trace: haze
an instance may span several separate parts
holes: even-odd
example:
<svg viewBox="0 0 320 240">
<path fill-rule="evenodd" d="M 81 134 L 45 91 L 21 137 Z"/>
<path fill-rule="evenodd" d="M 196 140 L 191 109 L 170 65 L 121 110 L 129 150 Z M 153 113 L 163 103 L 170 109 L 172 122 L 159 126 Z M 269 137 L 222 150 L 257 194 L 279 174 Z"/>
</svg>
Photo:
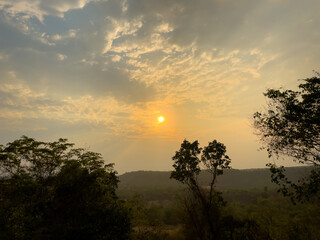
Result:
<svg viewBox="0 0 320 240">
<path fill-rule="evenodd" d="M 262 110 L 266 103 L 262 93 L 268 88 L 282 88 L 296 89 L 299 79 L 313 76 L 312 70 L 319 71 L 320 54 L 320 0 L 303 1 L 295 0 L 215 0 L 108 0 L 58 0 L 54 1 L 36 0 L 0 0 L 0 143 L 5 144 L 24 135 L 41 140 L 51 141 L 63 137 L 81 147 L 102 153 L 107 162 L 115 162 L 115 169 L 121 173 L 136 170 L 171 170 L 172 157 L 184 139 L 191 141 L 198 140 L 202 146 L 215 139 L 225 144 L 234 168 L 261 168 L 269 161 L 266 151 L 258 151 L 260 145 L 252 127 L 251 117 L 254 112 Z M 158 117 L 163 116 L 165 121 L 159 124 Z"/>
</svg>

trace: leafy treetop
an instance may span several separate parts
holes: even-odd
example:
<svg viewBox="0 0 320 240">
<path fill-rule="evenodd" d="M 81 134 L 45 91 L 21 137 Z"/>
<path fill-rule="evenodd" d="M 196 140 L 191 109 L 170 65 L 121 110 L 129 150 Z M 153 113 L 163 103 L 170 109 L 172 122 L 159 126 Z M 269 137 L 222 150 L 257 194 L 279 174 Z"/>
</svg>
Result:
<svg viewBox="0 0 320 240">
<path fill-rule="evenodd" d="M 24 136 L 19 139 L 0 147 L 0 239 L 34 240 L 46 239 L 51 240 L 58 239 L 65 240 L 73 239 L 98 240 L 102 239 L 119 240 L 127 240 L 131 229 L 129 212 L 122 201 L 117 198 L 116 191 L 118 180 L 112 164 L 105 164 L 100 154 L 79 148 L 73 148 L 74 144 L 68 143 L 66 139 L 51 142 L 43 142 Z"/>
<path fill-rule="evenodd" d="M 274 164 L 268 164 L 272 174 L 272 181 L 282 186 L 279 190 L 285 195 L 290 196 L 293 201 L 296 199 L 300 201 L 309 199 L 320 191 L 320 172 L 319 168 L 320 164 L 320 74 L 317 72 L 315 77 L 305 79 L 299 86 L 300 91 L 268 89 L 264 95 L 269 99 L 267 111 L 263 112 L 257 112 L 253 115 L 254 125 L 261 140 L 268 152 L 269 156 L 284 157 L 290 157 L 295 161 L 304 164 L 315 166 L 308 178 L 301 179 L 298 184 L 290 181 L 286 176 L 284 167 L 278 167 Z"/>
</svg>

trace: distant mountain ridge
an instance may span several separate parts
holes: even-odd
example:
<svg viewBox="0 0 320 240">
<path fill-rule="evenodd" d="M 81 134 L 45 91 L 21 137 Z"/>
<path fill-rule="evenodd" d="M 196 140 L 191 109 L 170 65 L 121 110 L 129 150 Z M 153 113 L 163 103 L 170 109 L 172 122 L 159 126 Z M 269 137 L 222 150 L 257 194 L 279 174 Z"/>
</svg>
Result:
<svg viewBox="0 0 320 240">
<path fill-rule="evenodd" d="M 269 168 L 264 168 L 262 169 L 246 169 L 242 170 L 234 169 L 229 169 L 225 170 L 223 175 L 218 176 L 216 186 L 218 189 L 225 190 L 234 190 L 238 189 L 240 190 L 261 189 L 266 187 L 270 189 L 278 187 L 271 182 L 271 174 Z M 136 171 L 126 173 L 119 176 L 119 189 L 152 189 L 181 188 L 182 184 L 175 180 L 170 178 L 171 171 Z M 290 180 L 295 181 L 304 177 L 306 177 L 312 168 L 310 167 L 286 167 L 286 174 Z M 205 186 L 209 184 L 209 177 L 208 173 L 203 171 L 199 177 L 200 184 Z"/>
</svg>

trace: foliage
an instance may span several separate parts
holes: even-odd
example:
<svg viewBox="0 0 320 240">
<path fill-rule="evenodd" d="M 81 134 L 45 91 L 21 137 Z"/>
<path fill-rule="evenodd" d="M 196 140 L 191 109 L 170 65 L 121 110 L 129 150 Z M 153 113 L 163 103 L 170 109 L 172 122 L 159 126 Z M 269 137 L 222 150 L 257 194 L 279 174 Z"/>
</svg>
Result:
<svg viewBox="0 0 320 240">
<path fill-rule="evenodd" d="M 289 239 L 313 240 L 320 239 L 320 228 L 318 227 L 320 222 L 320 207 L 319 202 L 298 203 L 294 206 L 289 199 L 280 195 L 274 190 L 269 190 L 266 188 L 251 190 L 229 190 L 223 192 L 223 196 L 228 202 L 227 207 L 220 208 L 221 216 L 220 223 L 223 239 L 228 240 L 258 239 L 291 240 Z M 134 232 L 132 239 L 164 239 L 168 240 L 189 239 L 197 239 L 190 236 L 191 228 L 180 228 L 181 221 L 187 222 L 193 219 L 186 218 L 186 212 L 181 211 L 183 206 L 178 199 L 171 198 L 170 202 L 164 201 L 159 193 L 159 200 L 153 199 L 149 201 L 136 196 L 125 203 L 132 205 Z M 170 212 L 175 215 L 174 219 L 168 220 L 165 215 Z"/>
<path fill-rule="evenodd" d="M 230 168 L 229 165 L 231 161 L 227 155 L 225 146 L 215 140 L 209 143 L 209 145 L 202 150 L 199 146 L 198 141 L 191 143 L 186 140 L 184 140 L 179 151 L 177 151 L 173 157 L 174 165 L 173 163 L 174 170 L 171 174 L 171 177 L 187 185 L 190 192 L 189 196 L 183 199 L 183 205 L 185 208 L 185 217 L 186 231 L 188 231 L 187 236 L 194 239 L 219 239 L 221 236 L 219 223 L 220 217 L 220 212 L 219 207 L 223 205 L 224 202 L 219 192 L 215 191 L 214 186 L 217 176 L 223 174 L 223 169 Z M 201 170 L 200 162 L 211 175 L 210 185 L 208 190 L 200 186 L 197 178 Z M 202 152 L 201 158 L 198 156 Z"/>
<path fill-rule="evenodd" d="M 222 239 L 228 240 L 243 239 L 275 239 L 287 240 L 292 239 L 311 240 L 320 239 L 319 219 L 320 213 L 319 202 L 298 203 L 294 206 L 289 199 L 279 195 L 273 188 L 272 189 L 258 185 L 255 189 L 248 190 L 236 189 L 223 191 L 223 198 L 229 203 L 224 207 L 219 208 L 220 216 L 220 223 Z M 178 199 L 173 197 L 177 194 L 173 191 L 167 192 L 167 189 L 157 189 L 158 193 L 151 198 L 147 195 L 150 193 L 148 188 L 136 188 L 142 196 L 138 196 L 132 197 L 126 196 L 127 201 L 132 213 L 134 231 L 132 235 L 132 239 L 164 239 L 168 240 L 189 239 L 198 239 L 192 235 L 193 233 L 190 224 L 185 227 L 181 227 L 181 223 L 186 224 L 192 220 L 197 223 L 201 223 L 196 219 L 189 218 L 182 203 L 189 198 L 182 198 Z M 289 175 L 298 175 L 307 170 L 309 168 L 301 167 L 289 168 Z M 251 170 L 257 173 L 252 176 L 251 171 L 249 177 L 253 182 L 257 180 L 261 172 L 257 170 Z M 193 214 L 201 214 L 198 208 L 193 210 Z M 248 173 L 248 171 L 241 170 L 241 172 Z M 168 194 L 172 195 L 170 198 Z"/>
<path fill-rule="evenodd" d="M 239 219 L 248 219 L 255 220 L 258 225 L 263 226 L 263 228 L 269 235 L 271 239 L 276 239 L 287 240 L 291 239 L 312 240 L 320 239 L 320 229 L 318 228 L 320 221 L 319 212 L 320 214 L 319 202 L 311 203 L 310 202 L 304 203 L 298 203 L 295 205 L 287 198 L 280 195 L 275 191 L 254 191 L 244 191 L 236 193 L 243 195 L 243 198 L 252 199 L 252 201 L 232 201 L 225 210 L 226 212 Z M 235 193 L 229 192 L 229 196 Z"/>
<path fill-rule="evenodd" d="M 158 201 L 147 202 L 142 199 L 140 195 L 136 195 L 126 201 L 126 205 L 130 210 L 132 217 L 132 222 L 133 230 L 130 239 L 135 240 L 141 239 L 142 240 L 159 240 L 163 239 L 168 240 L 172 239 L 177 240 L 182 238 L 177 236 L 179 233 L 179 224 L 181 224 L 181 218 L 179 208 L 175 202 L 165 203 L 161 201 L 161 197 Z"/>
<path fill-rule="evenodd" d="M 25 136 L 19 139 L 0 147 L 0 167 L 2 176 L 0 180 L 0 239 L 110 239 L 127 239 L 130 231 L 130 221 L 128 212 L 123 203 L 117 197 L 115 193 L 117 186 L 118 180 L 112 164 L 105 164 L 100 154 L 80 149 L 74 149 L 72 144 L 68 143 L 66 139 L 60 139 L 54 142 L 41 142 Z"/>
<path fill-rule="evenodd" d="M 216 176 L 223 174 L 223 170 L 229 168 L 229 164 L 232 162 L 226 153 L 226 148 L 223 144 L 218 142 L 215 140 L 209 143 L 203 150 L 199 147 L 198 141 L 191 143 L 186 140 L 184 140 L 179 151 L 178 150 L 172 158 L 174 162 L 173 166 L 175 170 L 172 172 L 170 178 L 173 178 L 183 183 L 183 184 L 187 184 L 190 190 L 201 199 L 203 194 L 203 190 L 198 183 L 197 178 L 200 173 L 201 168 L 200 163 L 202 163 L 206 171 L 210 173 L 211 178 L 210 183 L 209 197 L 208 198 L 210 203 L 214 196 L 214 185 L 216 181 Z M 200 158 L 199 156 L 202 150 L 202 154 Z"/>
<path fill-rule="evenodd" d="M 294 158 L 293 160 L 303 164 L 313 165 L 315 167 L 311 173 L 309 178 L 302 179 L 298 184 L 291 181 L 285 176 L 283 167 L 278 168 L 273 164 L 269 164 L 272 174 L 272 180 L 281 186 L 280 191 L 294 199 L 300 200 L 309 199 L 319 191 L 320 179 L 320 108 L 320 75 L 316 72 L 317 76 L 305 79 L 303 83 L 299 85 L 300 91 L 270 89 L 264 94 L 269 100 L 267 111 L 263 113 L 257 112 L 253 115 L 254 121 L 254 126 L 257 130 L 270 156 L 281 156 Z"/>
<path fill-rule="evenodd" d="M 270 167 L 271 175 L 271 180 L 280 186 L 278 192 L 281 192 L 284 196 L 288 196 L 295 205 L 297 201 L 299 202 L 310 201 L 317 197 L 319 198 L 320 190 L 320 172 L 319 168 L 313 169 L 310 172 L 309 176 L 302 178 L 298 180 L 298 184 L 288 178 L 285 174 L 286 170 L 283 166 L 277 167 L 273 164 L 270 163 L 266 165 Z"/>
</svg>

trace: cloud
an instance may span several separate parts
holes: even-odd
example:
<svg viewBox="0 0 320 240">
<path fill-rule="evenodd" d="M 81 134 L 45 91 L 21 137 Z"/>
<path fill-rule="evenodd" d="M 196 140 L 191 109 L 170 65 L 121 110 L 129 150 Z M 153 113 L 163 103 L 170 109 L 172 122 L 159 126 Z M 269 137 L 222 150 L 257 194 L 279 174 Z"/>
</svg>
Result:
<svg viewBox="0 0 320 240">
<path fill-rule="evenodd" d="M 119 62 L 121 60 L 121 56 L 117 55 L 116 55 L 112 57 L 112 61 L 115 62 Z"/>
<path fill-rule="evenodd" d="M 107 33 L 105 38 L 106 42 L 106 44 L 104 48 L 102 53 L 104 54 L 111 50 L 113 42 L 117 39 L 121 37 L 134 34 L 142 27 L 142 23 L 140 19 L 134 19 L 130 22 L 121 20 L 120 21 L 110 17 L 107 17 L 108 21 L 109 22 L 110 22 L 111 27 L 108 28 Z"/>
<path fill-rule="evenodd" d="M 46 91 L 39 91 L 32 90 L 26 82 L 22 79 L 18 78 L 15 72 L 7 72 L 4 76 L 6 80 L 1 82 L 0 89 L 0 121 L 12 121 L 12 124 L 6 124 L 6 130 L 15 131 L 20 129 L 24 129 L 25 122 L 32 118 L 36 121 L 42 120 L 41 127 L 35 128 L 36 127 L 25 128 L 34 131 L 45 130 L 48 128 L 44 121 L 58 121 L 61 123 L 72 125 L 82 123 L 92 124 L 94 126 L 104 126 L 104 131 L 117 136 L 141 136 L 148 131 L 143 120 L 138 116 L 140 108 L 131 104 L 126 104 L 118 100 L 111 96 L 96 96 L 86 95 L 79 97 L 68 97 L 60 98 Z"/>
<path fill-rule="evenodd" d="M 45 39 L 51 43 L 51 44 L 58 41 L 62 41 L 68 39 L 75 38 L 77 33 L 80 30 L 78 29 L 69 29 L 68 31 L 62 34 L 47 35 L 46 33 L 42 33 L 41 36 L 44 40 Z"/>
<path fill-rule="evenodd" d="M 88 3 L 92 1 L 88 0 L 70 0 L 66 1 L 62 0 L 51 1 L 47 0 L 18 0 L 14 1 L 8 0 L 0 0 L 0 8 L 8 15 L 12 17 L 16 17 L 22 14 L 26 18 L 30 18 L 34 17 L 38 18 L 41 22 L 44 20 L 44 16 L 48 15 L 52 16 L 63 17 L 65 12 L 74 9 L 79 9 L 84 7 Z"/>
<path fill-rule="evenodd" d="M 6 125 L 6 130 L 15 130 L 24 128 L 26 119 L 44 120 L 64 122 L 72 125 L 80 123 L 88 123 L 94 126 L 104 126 L 104 131 L 117 136 L 129 136 L 140 137 L 145 135 L 150 136 L 155 134 L 153 129 L 148 126 L 147 122 L 142 112 L 138 107 L 121 103 L 112 97 L 94 97 L 89 95 L 78 98 L 69 97 L 58 100 L 46 93 L 37 93 L 33 91 L 24 84 L 17 84 L 12 85 L 4 83 L 0 89 L 0 98 L 1 102 L 0 107 L 1 111 L 0 116 L 0 121 L 12 121 L 12 124 Z M 37 128 L 32 128 L 32 130 L 45 130 L 47 125 L 43 122 L 41 127 Z M 145 113 L 149 110 L 145 108 Z"/>
<path fill-rule="evenodd" d="M 226 0 L 86 0 L 0 0 L 0 141 L 4 143 L 18 138 L 23 134 L 40 139 L 51 141 L 61 137 L 66 137 L 79 146 L 93 146 L 94 150 L 102 153 L 120 166 L 120 171 L 159 166 L 166 170 L 172 155 L 184 138 L 191 140 L 199 139 L 202 143 L 217 138 L 229 147 L 241 167 L 263 167 L 265 163 L 255 164 L 256 160 L 266 156 L 256 154 L 257 146 L 246 121 L 265 102 L 262 92 L 271 87 L 276 88 L 281 86 L 294 90 L 297 84 L 296 80 L 312 75 L 311 69 L 319 70 L 320 34 L 319 1 L 281 0 Z M 157 122 L 158 115 L 163 115 L 166 120 L 162 125 Z"/>
<path fill-rule="evenodd" d="M 57 54 L 57 56 L 58 60 L 62 61 L 66 59 L 68 57 L 65 55 L 61 54 Z"/>
<path fill-rule="evenodd" d="M 212 119 L 223 116 L 234 116 L 249 111 L 250 97 L 264 91 L 269 79 L 279 78 L 293 66 L 296 72 L 307 67 L 311 69 L 320 58 L 313 53 L 319 51 L 319 19 L 315 10 L 319 4 L 316 0 L 303 4 L 296 0 L 292 4 L 287 1 L 212 1 L 206 0 L 192 1 L 170 0 L 85 1 L 75 0 L 65 1 L 23 0 L 11 1 L 0 0 L 0 56 L 1 92 L 4 105 L 2 110 L 10 115 L 26 119 L 28 115 L 40 118 L 60 118 L 64 121 L 79 120 L 104 124 L 116 134 L 133 136 L 177 136 L 183 130 L 175 131 L 173 126 L 167 130 L 171 134 L 163 134 L 151 120 L 164 108 L 178 109 L 183 106 L 194 113 L 197 119 Z M 117 109 L 112 112 L 108 107 Z M 126 114 L 122 119 L 119 115 Z M 11 76 L 8 72 L 16 74 Z"/>
</svg>

